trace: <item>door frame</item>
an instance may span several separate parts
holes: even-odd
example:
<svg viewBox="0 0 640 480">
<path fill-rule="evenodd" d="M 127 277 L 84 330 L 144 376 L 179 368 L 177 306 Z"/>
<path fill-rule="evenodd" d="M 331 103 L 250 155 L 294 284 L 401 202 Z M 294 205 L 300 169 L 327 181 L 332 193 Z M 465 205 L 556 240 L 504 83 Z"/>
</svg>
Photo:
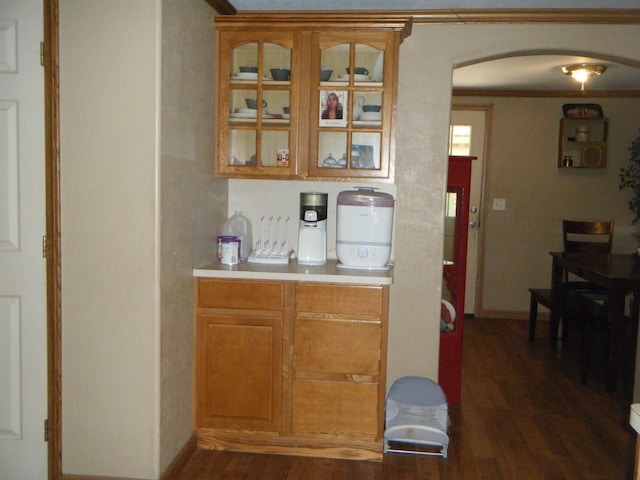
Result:
<svg viewBox="0 0 640 480">
<path fill-rule="evenodd" d="M 62 478 L 62 470 L 61 409 L 62 405 L 61 362 L 61 255 L 60 201 L 59 96 L 59 7 L 58 0 L 43 0 L 44 18 L 44 77 L 45 166 L 46 230 L 47 322 L 47 404 L 48 416 L 45 434 L 48 442 L 48 480 L 58 480 Z"/>
<path fill-rule="evenodd" d="M 482 301 L 483 295 L 483 281 L 485 242 L 486 235 L 484 226 L 487 215 L 487 208 L 488 203 L 485 197 L 487 183 L 490 171 L 489 167 L 490 161 L 492 124 L 493 104 L 481 104 L 453 103 L 452 101 L 451 110 L 484 111 L 485 115 L 484 135 L 482 176 L 480 197 L 481 208 L 478 215 L 478 219 L 480 223 L 477 248 L 477 264 L 475 281 L 474 310 L 474 317 L 483 317 L 487 313 L 483 307 Z"/>
</svg>

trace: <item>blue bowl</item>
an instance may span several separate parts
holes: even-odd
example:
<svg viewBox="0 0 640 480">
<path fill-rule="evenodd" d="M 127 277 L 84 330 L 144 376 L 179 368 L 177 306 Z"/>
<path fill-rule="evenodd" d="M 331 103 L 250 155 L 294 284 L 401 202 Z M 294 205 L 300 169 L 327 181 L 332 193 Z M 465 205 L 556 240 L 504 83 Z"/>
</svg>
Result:
<svg viewBox="0 0 640 480">
<path fill-rule="evenodd" d="M 280 81 L 284 81 L 289 80 L 290 76 L 290 70 L 288 69 L 276 68 L 270 70 L 272 76 L 274 80 Z"/>
</svg>

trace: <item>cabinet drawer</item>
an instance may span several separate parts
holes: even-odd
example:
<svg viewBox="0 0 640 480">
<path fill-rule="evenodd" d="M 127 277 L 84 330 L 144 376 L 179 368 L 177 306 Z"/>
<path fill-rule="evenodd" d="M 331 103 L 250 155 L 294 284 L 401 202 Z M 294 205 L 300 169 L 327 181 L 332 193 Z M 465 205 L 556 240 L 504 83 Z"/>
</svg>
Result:
<svg viewBox="0 0 640 480">
<path fill-rule="evenodd" d="M 293 413 L 292 420 L 294 433 L 322 433 L 364 435 L 376 435 L 378 423 L 378 385 L 373 383 L 365 384 L 311 380 L 295 380 L 293 387 Z"/>
<path fill-rule="evenodd" d="M 359 314 L 382 315 L 383 309 L 383 286 L 353 286 L 305 283 L 298 283 L 296 287 L 296 312 L 328 313 L 343 314 Z"/>
<path fill-rule="evenodd" d="M 284 307 L 284 282 L 237 280 L 203 279 L 198 279 L 197 296 L 197 305 L 201 308 L 251 309 L 256 310 L 281 311 Z"/>
<path fill-rule="evenodd" d="M 333 320 L 297 319 L 295 323 L 294 358 L 294 370 L 300 371 L 361 374 L 366 375 L 378 375 L 379 371 L 381 343 L 381 322 L 369 322 Z"/>
</svg>

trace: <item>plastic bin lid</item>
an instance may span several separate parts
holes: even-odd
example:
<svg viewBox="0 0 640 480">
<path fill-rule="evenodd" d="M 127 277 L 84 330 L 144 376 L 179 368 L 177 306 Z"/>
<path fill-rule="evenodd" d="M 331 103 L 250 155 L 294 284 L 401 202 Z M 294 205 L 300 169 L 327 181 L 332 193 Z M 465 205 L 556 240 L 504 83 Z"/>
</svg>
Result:
<svg viewBox="0 0 640 480">
<path fill-rule="evenodd" d="M 394 199 L 392 195 L 382 192 L 377 192 L 374 188 L 368 187 L 356 187 L 356 190 L 345 191 L 339 192 L 337 201 L 338 205 L 362 206 L 383 207 L 394 207 Z"/>
<path fill-rule="evenodd" d="M 435 406 L 447 403 L 446 397 L 441 387 L 436 383 L 431 380 L 424 377 L 412 376 L 407 376 L 399 379 L 394 382 L 388 392 L 388 399 L 405 405 L 414 406 Z"/>
</svg>

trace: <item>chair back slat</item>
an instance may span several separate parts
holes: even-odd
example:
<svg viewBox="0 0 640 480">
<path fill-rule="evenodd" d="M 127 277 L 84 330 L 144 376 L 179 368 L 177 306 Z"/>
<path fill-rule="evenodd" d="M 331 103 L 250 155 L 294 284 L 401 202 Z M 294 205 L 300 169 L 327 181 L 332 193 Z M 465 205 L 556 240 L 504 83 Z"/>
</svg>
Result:
<svg viewBox="0 0 640 480">
<path fill-rule="evenodd" d="M 563 240 L 565 252 L 591 252 L 610 253 L 612 248 L 614 225 L 614 221 L 599 221 L 595 222 L 563 220 Z"/>
</svg>

